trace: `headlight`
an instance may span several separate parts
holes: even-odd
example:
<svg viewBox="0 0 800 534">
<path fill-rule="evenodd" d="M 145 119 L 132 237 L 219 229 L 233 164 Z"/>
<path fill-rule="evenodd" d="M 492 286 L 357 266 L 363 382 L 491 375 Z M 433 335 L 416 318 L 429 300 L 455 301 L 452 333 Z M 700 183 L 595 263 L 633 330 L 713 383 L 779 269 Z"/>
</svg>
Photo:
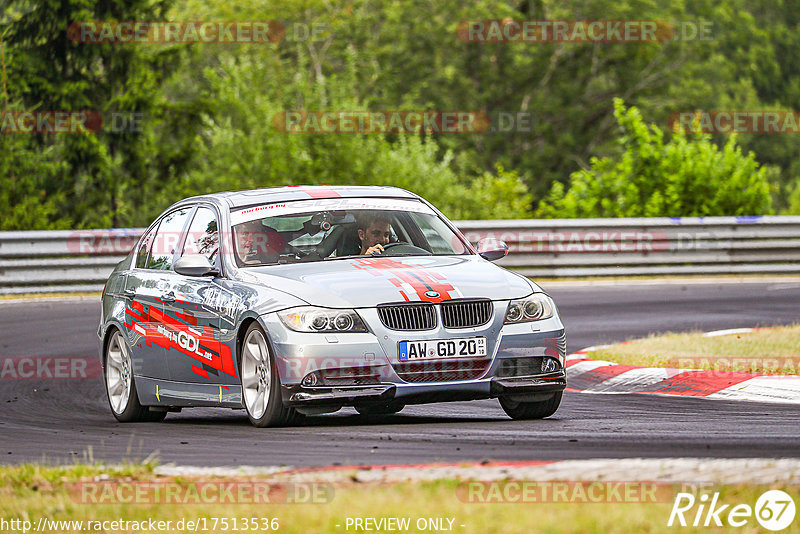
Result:
<svg viewBox="0 0 800 534">
<path fill-rule="evenodd" d="M 278 312 L 278 316 L 285 326 L 299 332 L 313 332 L 328 333 L 351 332 L 367 332 L 366 327 L 358 314 L 353 310 L 331 309 L 312 307 L 300 307 Z"/>
<path fill-rule="evenodd" d="M 553 317 L 555 310 L 555 305 L 550 297 L 542 293 L 536 293 L 524 299 L 510 301 L 504 322 L 506 324 L 510 324 L 535 321 L 547 319 Z"/>
</svg>

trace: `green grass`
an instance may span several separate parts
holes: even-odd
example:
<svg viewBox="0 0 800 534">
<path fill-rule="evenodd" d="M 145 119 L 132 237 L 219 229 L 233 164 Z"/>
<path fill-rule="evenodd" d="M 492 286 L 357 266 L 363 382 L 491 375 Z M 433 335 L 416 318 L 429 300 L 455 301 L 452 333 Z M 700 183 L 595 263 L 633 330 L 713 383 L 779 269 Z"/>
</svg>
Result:
<svg viewBox="0 0 800 534">
<path fill-rule="evenodd" d="M 317 504 L 117 504 L 83 503 L 73 488 L 82 483 L 143 482 L 160 481 L 187 487 L 199 481 L 193 477 L 158 477 L 149 465 L 130 465 L 112 469 L 89 465 L 58 467 L 25 465 L 0 468 L 0 518 L 26 518 L 35 522 L 42 516 L 58 520 L 116 520 L 141 521 L 151 519 L 176 522 L 180 519 L 217 518 L 278 518 L 279 532 L 299 533 L 354 532 L 345 528 L 347 518 L 371 518 L 406 517 L 411 519 L 410 532 L 420 532 L 415 525 L 418 518 L 453 518 L 453 533 L 483 533 L 577 532 L 588 533 L 624 532 L 639 533 L 674 532 L 676 527 L 666 527 L 672 505 L 672 492 L 663 502 L 649 503 L 475 503 L 467 502 L 456 481 L 385 484 L 348 482 L 332 486 L 332 499 Z M 754 505 L 759 495 L 767 489 L 783 489 L 800 504 L 800 487 L 777 485 L 769 487 L 738 485 L 710 488 L 708 492 L 720 491 L 722 502 Z M 758 526 L 752 518 L 746 529 L 716 528 L 718 532 L 752 532 Z M 267 481 L 266 477 L 239 477 L 238 481 Z M 704 528 L 680 528 L 680 532 L 701 532 Z M 785 532 L 798 532 L 797 521 Z M 217 479 L 206 477 L 201 480 L 234 481 L 230 478 Z M 67 528 L 64 532 L 78 532 Z"/>
<path fill-rule="evenodd" d="M 712 370 L 792 375 L 800 374 L 800 325 L 762 329 L 755 332 L 704 338 L 699 332 L 690 333 L 655 335 L 590 353 L 592 359 L 612 361 L 620 364 L 653 367 L 699 368 Z"/>
</svg>

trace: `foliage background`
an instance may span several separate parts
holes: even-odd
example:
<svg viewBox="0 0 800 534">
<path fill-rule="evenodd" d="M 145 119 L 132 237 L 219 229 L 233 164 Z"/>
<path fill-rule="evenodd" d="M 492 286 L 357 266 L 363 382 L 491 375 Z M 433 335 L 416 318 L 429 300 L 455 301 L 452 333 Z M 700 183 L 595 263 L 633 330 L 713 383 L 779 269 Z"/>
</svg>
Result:
<svg viewBox="0 0 800 534">
<path fill-rule="evenodd" d="M 668 215 L 752 215 L 800 212 L 800 135 L 676 135 L 665 126 L 669 113 L 685 110 L 800 110 L 800 0 L 521 0 L 517 1 L 339 0 L 105 0 L 13 0 L 0 3 L 0 31 L 5 49 L 7 94 L 2 99 L 6 110 L 91 110 L 139 113 L 146 117 L 140 130 L 117 133 L 0 136 L 0 229 L 76 228 L 143 225 L 175 200 L 203 192 L 300 183 L 389 184 L 410 189 L 431 200 L 452 218 L 491 218 Z M 274 115 L 286 109 L 332 110 L 474 110 L 534 113 L 531 131 L 455 135 L 324 135 L 279 133 L 273 125 Z M 713 39 L 641 43 L 467 43 L 455 36 L 460 20 L 537 19 L 711 21 Z M 278 44 L 76 44 L 65 35 L 71 22 L 87 20 L 280 20 L 289 31 Z"/>
</svg>

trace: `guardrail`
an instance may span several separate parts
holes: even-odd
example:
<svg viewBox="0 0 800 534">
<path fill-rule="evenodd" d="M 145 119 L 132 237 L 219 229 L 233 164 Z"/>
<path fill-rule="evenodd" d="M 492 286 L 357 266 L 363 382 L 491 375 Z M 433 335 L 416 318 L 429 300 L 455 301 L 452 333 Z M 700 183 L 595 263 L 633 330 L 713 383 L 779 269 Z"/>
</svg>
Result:
<svg viewBox="0 0 800 534">
<path fill-rule="evenodd" d="M 457 225 L 472 243 L 484 238 L 504 240 L 512 252 L 497 263 L 531 277 L 584 277 L 595 276 L 800 273 L 800 216 L 765 216 L 754 217 L 582 219 L 457 221 Z M 100 291 L 110 271 L 128 253 L 143 229 L 115 229 L 111 230 L 0 232 L 0 294 L 9 293 Z"/>
</svg>

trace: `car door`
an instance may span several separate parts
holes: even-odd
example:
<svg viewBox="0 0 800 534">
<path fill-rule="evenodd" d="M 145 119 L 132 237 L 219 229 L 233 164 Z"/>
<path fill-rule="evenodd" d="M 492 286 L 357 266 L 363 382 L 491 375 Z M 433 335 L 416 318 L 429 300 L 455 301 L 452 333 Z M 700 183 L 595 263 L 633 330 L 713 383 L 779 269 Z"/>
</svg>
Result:
<svg viewBox="0 0 800 534">
<path fill-rule="evenodd" d="M 177 347 L 171 344 L 168 351 L 168 359 L 172 381 L 199 383 L 211 385 L 231 385 L 238 381 L 231 350 L 223 338 L 233 332 L 233 311 L 240 301 L 229 291 L 218 284 L 212 276 L 199 277 L 182 275 L 171 270 L 167 275 L 168 285 L 164 299 L 165 315 L 176 330 L 178 337 Z M 201 204 L 196 210 L 188 229 L 180 256 L 195 254 L 203 255 L 220 270 L 222 265 L 218 256 L 219 242 L 219 220 L 213 207 Z"/>
<path fill-rule="evenodd" d="M 166 214 L 142 242 L 135 261 L 135 267 L 127 277 L 125 293 L 130 302 L 129 306 L 126 310 L 126 327 L 132 334 L 133 357 L 140 362 L 134 362 L 134 368 L 139 376 L 163 379 L 170 379 L 169 366 L 167 360 L 167 351 L 170 345 L 177 342 L 177 337 L 165 312 L 164 298 L 168 291 L 168 274 L 179 246 L 184 227 L 188 219 L 193 207 L 183 207 Z"/>
<path fill-rule="evenodd" d="M 154 378 L 169 379 L 168 367 L 158 340 L 158 326 L 162 306 L 159 300 L 161 292 L 157 287 L 159 278 L 157 274 L 148 269 L 153 244 L 160 222 L 159 220 L 140 241 L 132 268 L 126 276 L 124 292 L 125 303 L 124 330 L 129 343 L 135 375 Z"/>
</svg>

